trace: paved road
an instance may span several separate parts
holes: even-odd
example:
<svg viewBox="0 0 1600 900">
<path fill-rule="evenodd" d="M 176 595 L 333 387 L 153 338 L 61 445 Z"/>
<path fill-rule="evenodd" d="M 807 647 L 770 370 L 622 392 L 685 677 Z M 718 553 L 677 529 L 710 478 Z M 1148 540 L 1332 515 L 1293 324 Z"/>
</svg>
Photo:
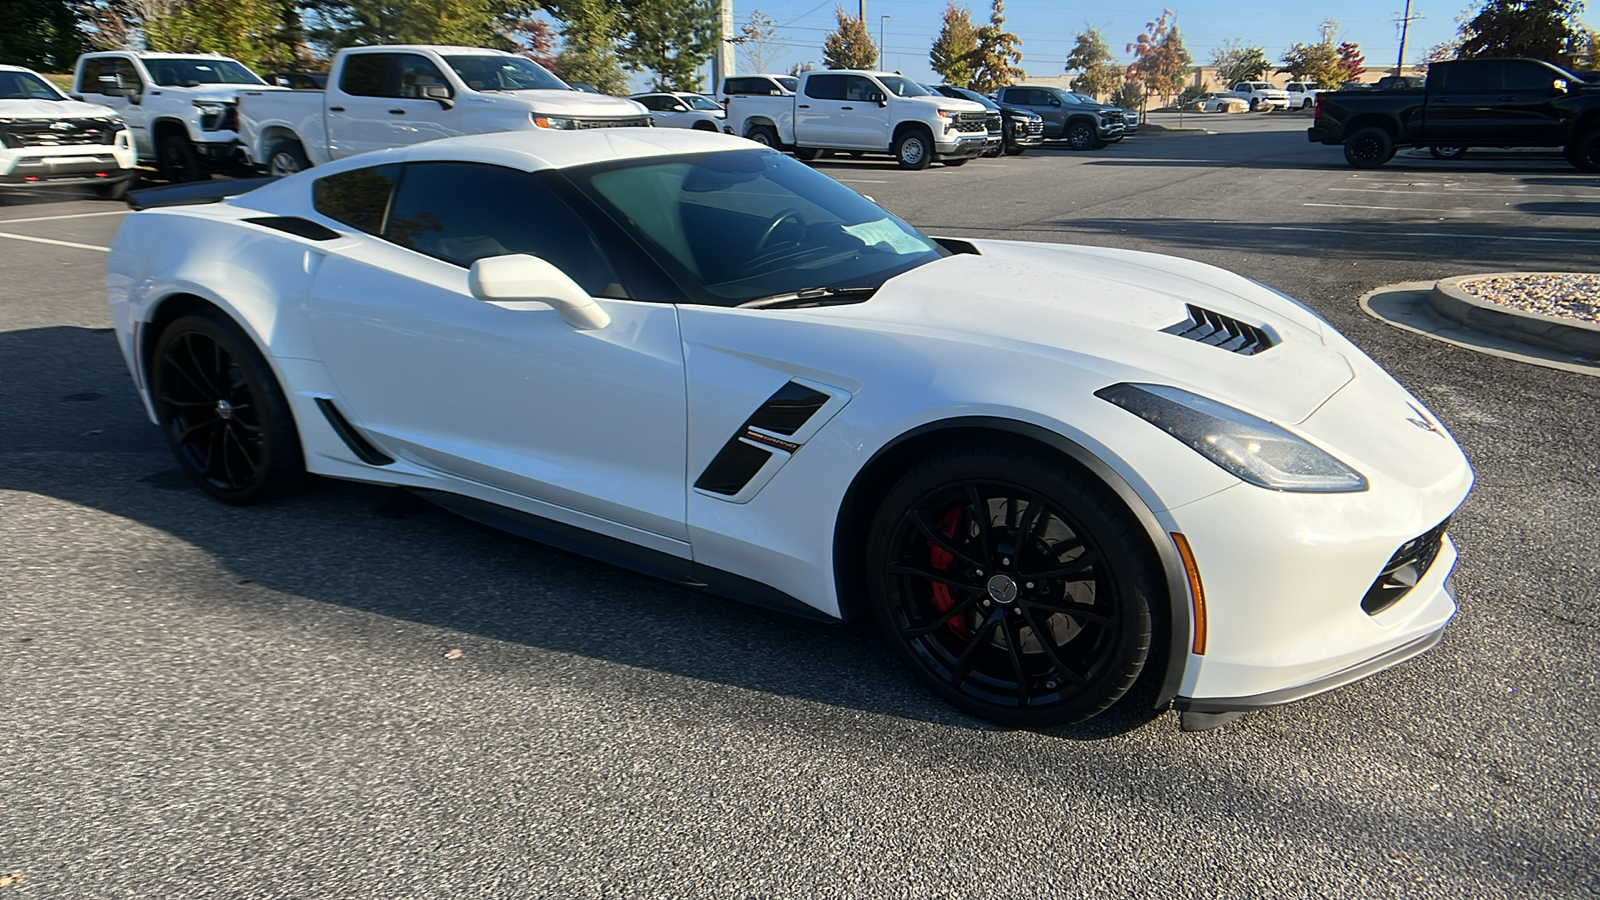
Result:
<svg viewBox="0 0 1600 900">
<path fill-rule="evenodd" d="M 470 525 L 387 490 L 333 482 L 270 509 L 234 510 L 206 501 L 184 483 L 141 413 L 106 326 L 98 250 L 121 218 L 90 200 L 0 201 L 0 874 L 23 873 L 0 897 L 807 896 L 1578 897 L 1599 894 L 1596 663 L 1600 570 L 1600 381 L 1464 351 L 1379 324 L 1357 310 L 1356 296 L 1383 283 L 1510 268 L 1596 269 L 1600 183 L 1549 157 L 1511 153 L 1447 163 L 1405 158 L 1370 174 L 1345 168 L 1336 149 L 1306 144 L 1297 116 L 1216 117 L 1213 137 L 1138 137 L 1097 153 L 1054 151 L 908 174 L 872 161 L 823 161 L 821 167 L 934 233 L 1089 243 L 1175 253 L 1235 269 L 1305 300 L 1405 382 L 1454 430 L 1480 474 L 1477 489 L 1455 520 L 1461 613 L 1442 645 L 1421 659 L 1334 694 L 1245 719 L 1212 734 L 1181 734 L 1170 714 L 1140 728 L 1121 718 L 1051 735 L 1000 730 L 964 718 L 926 696 L 862 627 L 825 628 L 703 597 Z"/>
</svg>

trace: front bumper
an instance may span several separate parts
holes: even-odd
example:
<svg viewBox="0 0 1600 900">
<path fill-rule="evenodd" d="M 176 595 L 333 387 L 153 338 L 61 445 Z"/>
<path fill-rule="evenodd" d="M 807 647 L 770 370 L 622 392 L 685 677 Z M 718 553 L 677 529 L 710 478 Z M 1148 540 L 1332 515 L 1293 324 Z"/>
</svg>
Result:
<svg viewBox="0 0 1600 900">
<path fill-rule="evenodd" d="M 954 158 L 958 159 L 980 157 L 988 148 L 988 133 L 986 132 L 962 133 L 953 140 L 936 141 L 935 150 L 937 157 L 941 159 Z"/>
<path fill-rule="evenodd" d="M 125 181 L 135 176 L 136 155 L 125 139 L 119 139 L 119 143 L 111 145 L 81 145 L 66 147 L 31 147 L 24 150 L 9 150 L 0 155 L 0 185 L 10 188 L 29 188 L 81 184 L 105 184 Z"/>
<path fill-rule="evenodd" d="M 1102 124 L 1097 127 L 1097 135 L 1101 141 L 1115 141 L 1125 135 L 1125 126 L 1120 122 Z"/>
</svg>

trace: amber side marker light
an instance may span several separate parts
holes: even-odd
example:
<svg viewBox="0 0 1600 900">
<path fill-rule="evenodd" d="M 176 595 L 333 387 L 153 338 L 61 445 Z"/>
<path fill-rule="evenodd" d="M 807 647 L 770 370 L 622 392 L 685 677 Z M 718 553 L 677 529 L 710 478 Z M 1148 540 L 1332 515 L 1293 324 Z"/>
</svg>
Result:
<svg viewBox="0 0 1600 900">
<path fill-rule="evenodd" d="M 1196 655 L 1203 655 L 1206 649 L 1207 635 L 1205 597 L 1198 569 L 1190 546 L 1185 536 L 1180 533 L 1170 533 L 1183 563 L 1190 590 L 1194 626 L 1192 652 Z"/>
</svg>

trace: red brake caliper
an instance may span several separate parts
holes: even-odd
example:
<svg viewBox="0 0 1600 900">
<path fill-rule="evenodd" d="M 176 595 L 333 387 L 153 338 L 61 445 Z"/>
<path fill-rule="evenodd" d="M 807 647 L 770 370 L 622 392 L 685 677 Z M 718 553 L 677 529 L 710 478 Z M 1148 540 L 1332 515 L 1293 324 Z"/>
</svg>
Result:
<svg viewBox="0 0 1600 900">
<path fill-rule="evenodd" d="M 941 613 L 947 612 L 956 604 L 948 585 L 937 582 L 932 582 L 932 602 Z M 930 550 L 930 563 L 935 570 L 948 570 L 955 559 L 954 555 L 940 547 L 930 539 L 928 543 Z M 958 504 L 950 508 L 937 524 L 938 530 L 947 537 L 953 538 L 960 520 L 961 506 Z M 960 637 L 967 637 L 967 625 L 963 616 L 956 616 L 949 624 L 952 631 Z"/>
</svg>

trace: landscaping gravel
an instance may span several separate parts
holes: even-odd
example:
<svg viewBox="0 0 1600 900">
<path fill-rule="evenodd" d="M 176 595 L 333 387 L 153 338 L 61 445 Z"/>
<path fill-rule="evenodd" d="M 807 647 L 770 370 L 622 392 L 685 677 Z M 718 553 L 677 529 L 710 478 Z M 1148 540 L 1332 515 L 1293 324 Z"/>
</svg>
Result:
<svg viewBox="0 0 1600 900">
<path fill-rule="evenodd" d="M 1460 282 L 1459 289 L 1480 299 L 1500 305 L 1538 314 L 1576 319 L 1600 324 L 1600 274 L 1527 274 L 1525 275 L 1495 276 Z"/>
</svg>

